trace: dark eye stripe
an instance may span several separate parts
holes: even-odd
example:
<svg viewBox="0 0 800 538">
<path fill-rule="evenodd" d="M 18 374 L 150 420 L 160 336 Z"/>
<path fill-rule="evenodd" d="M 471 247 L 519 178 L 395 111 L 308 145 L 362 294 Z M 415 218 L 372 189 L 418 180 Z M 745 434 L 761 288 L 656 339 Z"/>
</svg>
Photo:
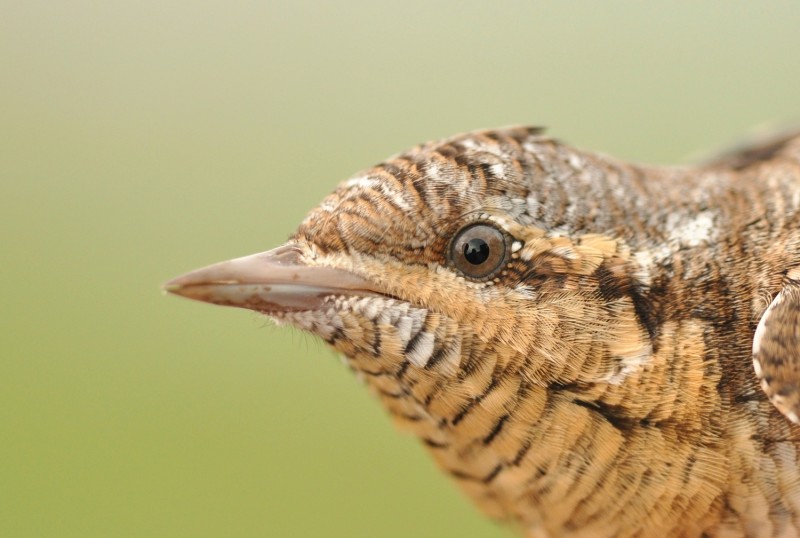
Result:
<svg viewBox="0 0 800 538">
<path fill-rule="evenodd" d="M 486 223 L 474 223 L 463 228 L 457 232 L 450 244 L 449 253 L 449 260 L 464 276 L 476 279 L 484 279 L 493 276 L 495 272 L 501 268 L 506 260 L 507 243 L 505 235 L 493 225 Z"/>
</svg>

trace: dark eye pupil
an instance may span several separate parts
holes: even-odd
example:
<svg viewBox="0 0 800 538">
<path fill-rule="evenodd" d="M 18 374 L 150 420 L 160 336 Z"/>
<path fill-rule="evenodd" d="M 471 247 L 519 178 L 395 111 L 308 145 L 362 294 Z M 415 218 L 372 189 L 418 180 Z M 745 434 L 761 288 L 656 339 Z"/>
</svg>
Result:
<svg viewBox="0 0 800 538">
<path fill-rule="evenodd" d="M 489 245 L 483 239 L 477 238 L 472 238 L 464 244 L 464 256 L 468 262 L 474 265 L 480 265 L 488 259 L 490 252 Z"/>
</svg>

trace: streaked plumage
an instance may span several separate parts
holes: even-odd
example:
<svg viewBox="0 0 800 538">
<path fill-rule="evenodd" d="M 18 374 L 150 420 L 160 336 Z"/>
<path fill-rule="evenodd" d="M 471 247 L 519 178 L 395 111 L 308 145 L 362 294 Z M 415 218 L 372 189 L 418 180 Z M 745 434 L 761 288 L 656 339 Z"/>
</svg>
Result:
<svg viewBox="0 0 800 538">
<path fill-rule="evenodd" d="M 800 136 L 790 136 L 741 150 L 704 166 L 675 168 L 638 166 L 568 147 L 529 127 L 472 133 L 418 146 L 346 181 L 307 216 L 288 243 L 276 250 L 195 271 L 168 284 L 169 290 L 195 299 L 250 308 L 318 335 L 344 355 L 352 368 L 360 373 L 400 427 L 419 436 L 437 462 L 488 515 L 516 521 L 531 536 L 797 536 L 800 532 L 800 428 L 787 419 L 797 420 L 800 337 L 798 275 L 800 255 Z"/>
</svg>

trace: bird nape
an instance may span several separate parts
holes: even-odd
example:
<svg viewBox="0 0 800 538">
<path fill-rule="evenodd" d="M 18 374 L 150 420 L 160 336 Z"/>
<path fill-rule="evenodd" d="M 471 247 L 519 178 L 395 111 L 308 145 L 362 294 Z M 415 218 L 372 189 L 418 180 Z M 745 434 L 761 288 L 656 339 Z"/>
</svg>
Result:
<svg viewBox="0 0 800 538">
<path fill-rule="evenodd" d="M 531 127 L 474 132 L 421 145 L 345 181 L 308 215 L 288 242 L 270 251 L 206 267 L 167 283 L 167 291 L 197 300 L 251 309 L 319 336 L 348 359 L 401 428 L 419 437 L 437 462 L 488 516 L 515 521 L 531 536 L 796 536 L 800 531 L 800 392 L 800 135 L 781 136 L 695 167 L 651 167 L 635 165 L 567 146 Z"/>
</svg>

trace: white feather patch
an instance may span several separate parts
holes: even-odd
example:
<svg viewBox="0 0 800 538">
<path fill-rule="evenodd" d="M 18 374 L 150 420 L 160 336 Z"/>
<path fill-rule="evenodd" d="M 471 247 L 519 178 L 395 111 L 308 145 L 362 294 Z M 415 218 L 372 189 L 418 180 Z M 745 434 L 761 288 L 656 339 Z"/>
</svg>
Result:
<svg viewBox="0 0 800 538">
<path fill-rule="evenodd" d="M 406 356 L 409 361 L 416 366 L 422 368 L 429 362 L 434 350 L 434 335 L 428 332 L 422 332 L 417 337 L 415 343 Z"/>
<path fill-rule="evenodd" d="M 712 233 L 714 225 L 714 214 L 710 211 L 703 211 L 686 221 L 681 221 L 676 218 L 668 220 L 667 225 L 668 229 L 671 229 L 669 239 L 683 245 L 692 247 L 709 242 L 712 238 Z"/>
</svg>

